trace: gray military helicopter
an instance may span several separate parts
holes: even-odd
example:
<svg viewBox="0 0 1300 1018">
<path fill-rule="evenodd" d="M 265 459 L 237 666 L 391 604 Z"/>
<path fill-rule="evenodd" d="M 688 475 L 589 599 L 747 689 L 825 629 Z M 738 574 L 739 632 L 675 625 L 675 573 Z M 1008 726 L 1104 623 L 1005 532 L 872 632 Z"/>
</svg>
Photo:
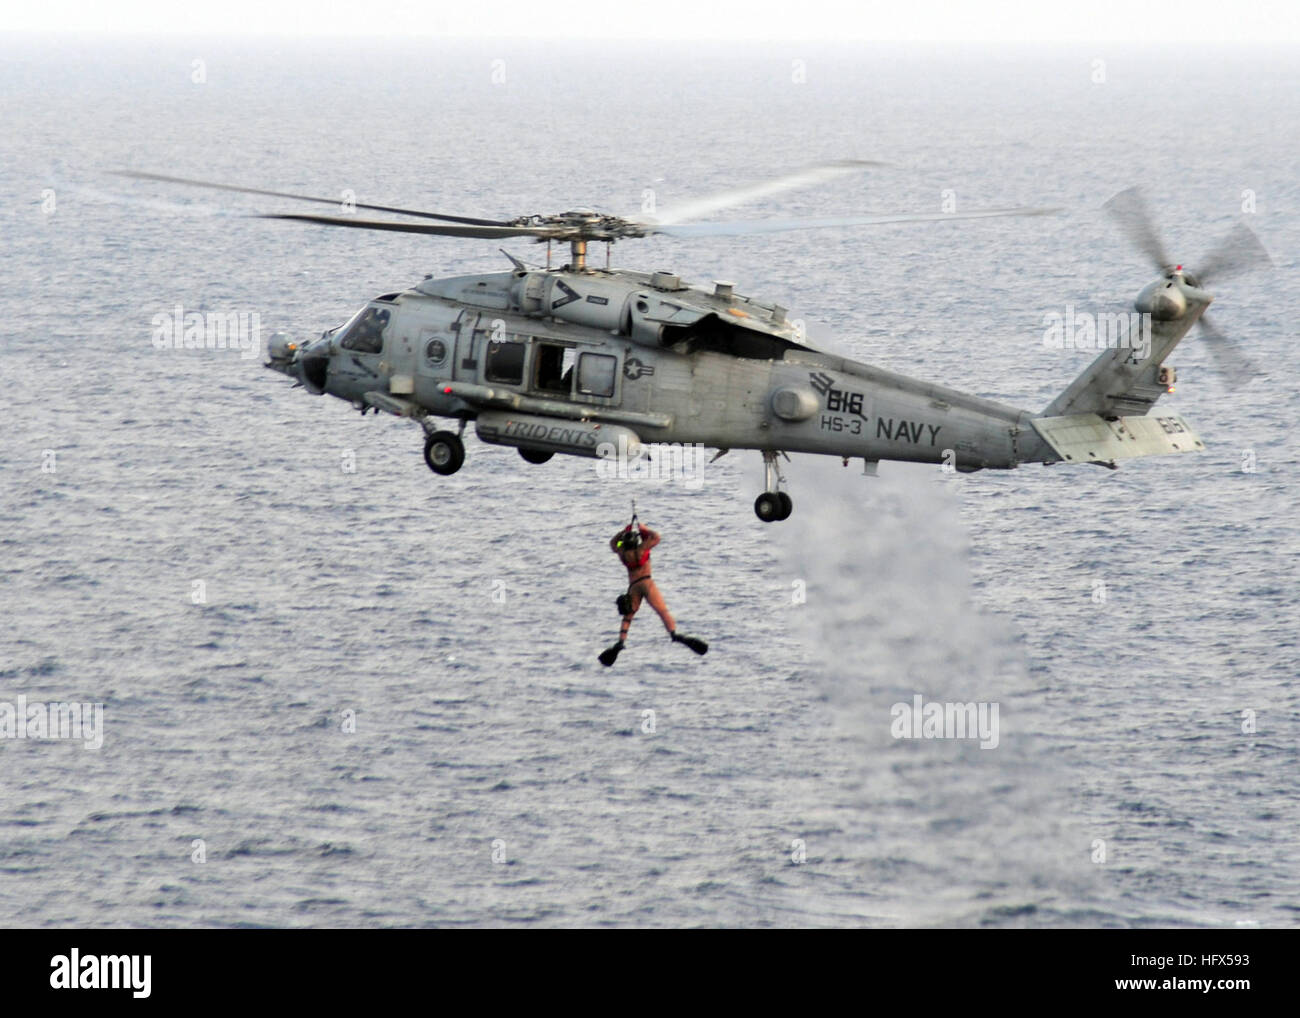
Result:
<svg viewBox="0 0 1300 1018">
<path fill-rule="evenodd" d="M 807 343 L 784 307 L 736 293 L 730 283 L 693 287 L 673 273 L 609 268 L 610 245 L 646 236 L 695 237 L 1036 214 L 1055 210 L 1018 208 L 958 213 L 838 216 L 829 218 L 687 223 L 728 205 L 860 171 L 876 163 L 841 160 L 688 204 L 667 220 L 625 218 L 584 209 L 501 221 L 358 203 L 353 207 L 435 222 L 281 213 L 264 217 L 324 226 L 482 239 L 533 238 L 548 245 L 546 265 L 531 267 L 507 252 L 510 271 L 423 281 L 372 300 L 343 325 L 301 345 L 280 333 L 269 341 L 267 366 L 296 380 L 312 394 L 331 394 L 360 409 L 416 420 L 425 429 L 425 461 L 440 476 L 459 471 L 465 457 L 463 434 L 470 420 L 482 442 L 515 447 L 527 462 L 540 465 L 556 454 L 635 457 L 657 443 L 701 444 L 724 454 L 733 449 L 758 449 L 765 464 L 765 487 L 753 505 L 762 522 L 788 519 L 793 509 L 777 456 L 802 452 L 862 459 L 869 474 L 881 460 L 940 463 L 962 472 L 1013 468 L 1026 463 L 1092 463 L 1114 468 L 1119 459 L 1201 450 L 1203 443 L 1179 414 L 1148 415 L 1161 395 L 1173 391 L 1175 371 L 1163 361 L 1199 319 L 1223 369 L 1238 381 L 1254 370 L 1202 316 L 1214 298 L 1201 286 L 1206 278 L 1270 263 L 1260 243 L 1243 225 L 1196 276 L 1167 258 L 1138 190 L 1123 191 L 1105 206 L 1161 273 L 1136 297 L 1145 330 L 1140 342 L 1113 342 L 1042 412 L 1021 409 L 817 350 Z M 337 200 L 129 171 L 125 176 L 338 206 Z M 588 264 L 588 244 L 606 243 L 606 267 Z M 551 267 L 551 244 L 568 243 L 569 263 Z M 440 418 L 458 422 L 454 432 L 436 423 Z"/>
</svg>

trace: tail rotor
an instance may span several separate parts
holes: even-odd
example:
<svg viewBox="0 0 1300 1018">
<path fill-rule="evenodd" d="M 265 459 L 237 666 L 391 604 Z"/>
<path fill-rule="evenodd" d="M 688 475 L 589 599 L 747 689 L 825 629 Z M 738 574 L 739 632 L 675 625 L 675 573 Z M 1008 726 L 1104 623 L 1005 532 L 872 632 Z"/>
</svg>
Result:
<svg viewBox="0 0 1300 1018">
<path fill-rule="evenodd" d="M 1156 270 L 1170 278 L 1180 275 L 1186 283 L 1198 289 L 1206 288 L 1210 280 L 1225 280 L 1252 273 L 1271 270 L 1275 265 L 1256 234 L 1243 223 L 1236 224 L 1230 232 L 1202 261 L 1195 273 L 1186 271 L 1170 259 L 1141 188 L 1132 187 L 1116 194 L 1102 206 L 1133 246 L 1143 253 Z M 1261 372 L 1232 339 L 1219 329 L 1207 315 L 1202 315 L 1199 323 L 1216 371 L 1222 376 L 1230 391 L 1240 388 Z"/>
</svg>

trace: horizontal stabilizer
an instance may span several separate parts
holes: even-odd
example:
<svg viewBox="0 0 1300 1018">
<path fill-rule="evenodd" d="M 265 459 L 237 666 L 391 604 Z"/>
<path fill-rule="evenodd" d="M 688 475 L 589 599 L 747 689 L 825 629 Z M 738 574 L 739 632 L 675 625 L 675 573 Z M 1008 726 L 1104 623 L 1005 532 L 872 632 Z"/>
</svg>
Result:
<svg viewBox="0 0 1300 1018">
<path fill-rule="evenodd" d="M 1183 418 L 1175 414 L 1120 417 L 1109 421 L 1096 414 L 1085 413 L 1058 417 L 1043 417 L 1031 419 L 1034 428 L 1055 452 L 1067 463 L 1092 462 L 1107 463 L 1117 459 L 1200 451 L 1204 449 L 1203 443 Z"/>
</svg>

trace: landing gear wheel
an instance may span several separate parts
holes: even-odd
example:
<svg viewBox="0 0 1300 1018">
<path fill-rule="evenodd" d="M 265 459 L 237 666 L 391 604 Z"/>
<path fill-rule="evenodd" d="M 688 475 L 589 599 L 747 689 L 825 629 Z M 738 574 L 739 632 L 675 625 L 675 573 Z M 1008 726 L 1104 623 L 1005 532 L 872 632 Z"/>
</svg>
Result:
<svg viewBox="0 0 1300 1018">
<path fill-rule="evenodd" d="M 532 464 L 542 464 L 547 462 L 554 456 L 554 452 L 543 450 L 524 448 L 520 447 L 518 451 L 522 458 L 526 461 Z"/>
<path fill-rule="evenodd" d="M 757 497 L 754 504 L 755 513 L 762 522 L 769 523 L 785 518 L 781 514 L 784 509 L 778 492 L 764 492 Z"/>
<path fill-rule="evenodd" d="M 759 519 L 764 522 L 773 522 L 787 519 L 792 513 L 793 504 L 791 497 L 779 490 L 779 485 L 784 482 L 779 469 L 777 457 L 784 454 L 774 450 L 763 450 L 764 472 L 766 490 L 755 500 L 754 508 Z"/>
<path fill-rule="evenodd" d="M 425 441 L 424 456 L 427 464 L 432 471 L 441 475 L 449 475 L 454 473 L 462 466 L 465 456 L 464 445 L 460 438 L 451 432 L 439 431 L 429 436 Z"/>
</svg>

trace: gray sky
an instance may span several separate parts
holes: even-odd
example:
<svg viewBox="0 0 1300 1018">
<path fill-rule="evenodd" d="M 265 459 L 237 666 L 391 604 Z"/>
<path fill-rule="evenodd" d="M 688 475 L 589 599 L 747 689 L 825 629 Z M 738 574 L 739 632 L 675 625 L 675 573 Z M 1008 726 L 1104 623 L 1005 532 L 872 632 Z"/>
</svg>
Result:
<svg viewBox="0 0 1300 1018">
<path fill-rule="evenodd" d="M 551 38 L 675 38 L 729 40 L 851 39 L 1026 42 L 1071 41 L 1290 43 L 1300 42 L 1300 0 L 1087 0 L 1080 4 L 1049 0 L 746 0 L 740 2 L 687 0 L 601 3 L 596 0 L 374 0 L 339 2 L 328 0 L 124 0 L 39 0 L 0 5 L 0 30 L 147 32 L 198 34 L 356 35 L 391 34 L 478 37 L 525 36 Z"/>
</svg>

